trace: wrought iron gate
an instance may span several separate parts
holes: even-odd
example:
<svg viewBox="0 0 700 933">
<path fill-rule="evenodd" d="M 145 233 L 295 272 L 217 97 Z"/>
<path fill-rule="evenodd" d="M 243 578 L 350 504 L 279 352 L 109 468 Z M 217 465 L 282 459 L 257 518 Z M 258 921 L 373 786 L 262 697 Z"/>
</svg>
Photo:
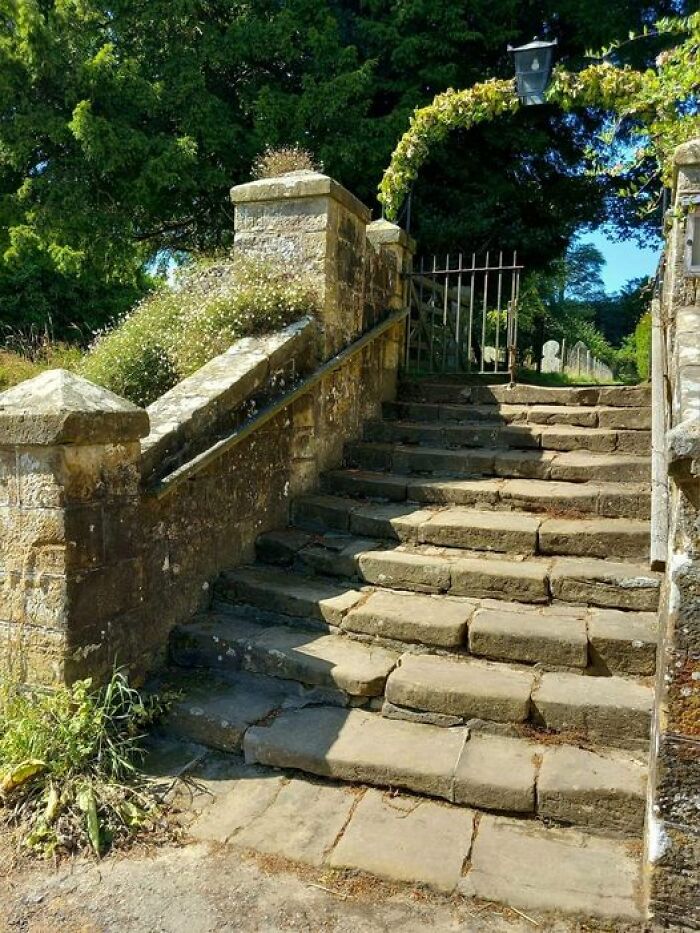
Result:
<svg viewBox="0 0 700 933">
<path fill-rule="evenodd" d="M 487 253 L 482 263 L 474 253 L 466 264 L 461 254 L 455 257 L 447 256 L 443 263 L 435 257 L 419 260 L 409 276 L 409 295 L 410 311 L 406 345 L 405 368 L 412 373 L 510 373 L 513 379 L 515 373 L 521 272 L 523 267 L 517 262 L 517 252 L 513 252 L 511 262 L 504 262 L 503 252 L 498 252 L 498 264 L 491 262 L 492 253 Z"/>
</svg>

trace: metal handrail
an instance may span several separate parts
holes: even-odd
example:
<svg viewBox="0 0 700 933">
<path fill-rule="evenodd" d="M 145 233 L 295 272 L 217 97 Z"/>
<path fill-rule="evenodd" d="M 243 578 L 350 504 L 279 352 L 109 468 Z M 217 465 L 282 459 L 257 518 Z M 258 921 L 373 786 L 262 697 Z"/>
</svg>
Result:
<svg viewBox="0 0 700 933">
<path fill-rule="evenodd" d="M 405 308 L 393 313 L 322 365 L 301 383 L 262 409 L 259 413 L 233 432 L 216 442 L 205 451 L 197 455 L 145 489 L 146 494 L 160 500 L 184 482 L 191 479 L 199 472 L 254 432 L 294 401 L 305 394 L 330 373 L 334 371 L 393 326 L 404 319 L 410 309 Z"/>
</svg>

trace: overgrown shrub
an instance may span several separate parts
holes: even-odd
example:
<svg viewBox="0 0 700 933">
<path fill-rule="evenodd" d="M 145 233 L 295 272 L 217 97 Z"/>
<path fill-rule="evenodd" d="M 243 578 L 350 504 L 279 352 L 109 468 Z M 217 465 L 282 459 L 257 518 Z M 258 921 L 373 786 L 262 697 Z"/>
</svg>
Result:
<svg viewBox="0 0 700 933">
<path fill-rule="evenodd" d="M 639 321 L 634 332 L 635 360 L 638 375 L 640 380 L 645 381 L 649 379 L 651 368 L 651 350 L 652 328 L 651 312 L 646 312 Z"/>
<path fill-rule="evenodd" d="M 299 146 L 299 145 L 284 147 L 268 147 L 255 161 L 252 168 L 252 176 L 256 179 L 269 178 L 284 174 L 303 170 L 318 171 L 322 170 L 322 166 L 316 162 L 311 152 Z"/>
<path fill-rule="evenodd" d="M 280 271 L 279 266 L 240 257 L 201 261 L 185 268 L 174 287 L 163 287 L 146 298 L 113 329 L 99 336 L 80 368 L 81 375 L 141 405 L 147 405 L 241 337 L 271 332 L 314 312 L 317 303 L 314 293 L 305 277 L 291 269 Z"/>
<path fill-rule="evenodd" d="M 22 845 L 37 854 L 49 856 L 90 848 L 98 855 L 141 829 L 152 827 L 159 815 L 157 802 L 147 791 L 137 767 L 142 759 L 144 731 L 165 708 L 160 700 L 146 700 L 129 685 L 124 675 L 116 671 L 106 686 L 94 690 L 89 679 L 52 692 L 27 692 L 0 683 L 0 824 L 17 829 Z"/>
</svg>

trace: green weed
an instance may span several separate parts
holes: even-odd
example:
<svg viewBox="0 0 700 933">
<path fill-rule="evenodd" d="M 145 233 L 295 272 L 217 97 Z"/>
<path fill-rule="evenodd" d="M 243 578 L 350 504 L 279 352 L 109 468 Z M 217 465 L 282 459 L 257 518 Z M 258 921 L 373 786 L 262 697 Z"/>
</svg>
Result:
<svg viewBox="0 0 700 933">
<path fill-rule="evenodd" d="M 0 683 L 0 822 L 16 830 L 21 846 L 46 857 L 88 849 L 99 855 L 139 831 L 153 828 L 159 817 L 159 807 L 139 772 L 146 729 L 164 712 L 164 702 L 155 699 L 145 700 L 128 682 L 123 673 L 116 671 L 105 686 L 95 689 L 89 679 L 51 692 L 36 692 Z"/>
</svg>

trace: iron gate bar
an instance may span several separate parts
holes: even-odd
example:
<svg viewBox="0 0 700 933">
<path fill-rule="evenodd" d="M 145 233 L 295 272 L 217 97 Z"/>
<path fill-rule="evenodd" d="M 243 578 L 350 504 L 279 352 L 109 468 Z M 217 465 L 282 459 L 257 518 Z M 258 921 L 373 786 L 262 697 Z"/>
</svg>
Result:
<svg viewBox="0 0 700 933">
<path fill-rule="evenodd" d="M 500 249 L 497 262 L 492 260 L 493 252 L 487 252 L 483 261 L 478 264 L 476 252 L 471 253 L 471 264 L 465 263 L 463 254 L 447 254 L 443 263 L 439 264 L 437 255 L 420 259 L 417 270 L 409 273 L 409 295 L 410 311 L 406 340 L 406 368 L 430 372 L 514 373 L 518 328 L 517 316 L 520 293 L 520 276 L 523 269 L 514 250 L 511 262 L 504 262 L 504 252 Z M 474 333 L 477 299 L 480 307 L 481 324 L 479 337 Z M 506 275 L 510 278 L 510 290 L 505 279 Z"/>
</svg>

